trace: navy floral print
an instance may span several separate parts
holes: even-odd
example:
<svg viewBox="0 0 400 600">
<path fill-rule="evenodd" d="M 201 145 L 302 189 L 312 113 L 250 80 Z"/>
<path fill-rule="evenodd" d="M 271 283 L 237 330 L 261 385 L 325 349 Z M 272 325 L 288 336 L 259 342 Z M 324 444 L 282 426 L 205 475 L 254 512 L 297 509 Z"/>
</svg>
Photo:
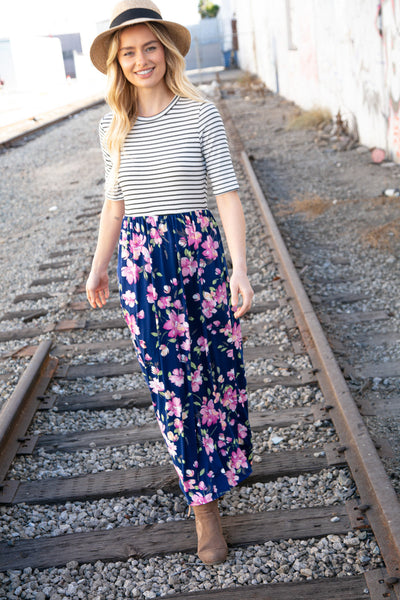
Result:
<svg viewBox="0 0 400 600">
<path fill-rule="evenodd" d="M 179 478 L 180 486 L 189 504 L 196 505 L 207 503 L 221 496 L 251 474 L 252 449 L 248 413 L 240 324 L 234 317 L 230 303 L 229 280 L 219 229 L 211 213 L 208 209 L 162 216 L 124 217 L 120 236 L 118 270 L 121 306 L 130 331 L 138 359 L 150 390 L 157 420 Z"/>
</svg>

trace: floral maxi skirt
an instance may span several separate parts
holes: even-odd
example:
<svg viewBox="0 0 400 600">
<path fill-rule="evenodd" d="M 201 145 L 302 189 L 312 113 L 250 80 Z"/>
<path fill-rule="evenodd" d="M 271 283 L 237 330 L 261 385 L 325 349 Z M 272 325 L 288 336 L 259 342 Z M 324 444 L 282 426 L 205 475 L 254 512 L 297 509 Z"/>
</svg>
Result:
<svg viewBox="0 0 400 600">
<path fill-rule="evenodd" d="M 171 215 L 123 218 L 119 248 L 118 271 L 121 304 L 124 316 L 130 330 L 138 359 L 150 390 L 157 420 L 179 478 L 179 484 L 189 504 L 196 505 L 207 503 L 221 496 L 251 474 L 252 449 L 242 351 L 240 326 L 231 309 L 227 267 L 218 226 L 208 209 Z"/>
</svg>

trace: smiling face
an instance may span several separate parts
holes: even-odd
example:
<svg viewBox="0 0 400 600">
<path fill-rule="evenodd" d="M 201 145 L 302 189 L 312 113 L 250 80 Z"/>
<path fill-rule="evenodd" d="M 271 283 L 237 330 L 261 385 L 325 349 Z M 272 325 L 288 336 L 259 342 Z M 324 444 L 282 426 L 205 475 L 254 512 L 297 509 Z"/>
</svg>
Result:
<svg viewBox="0 0 400 600">
<path fill-rule="evenodd" d="M 164 77 L 166 72 L 166 65 L 164 47 L 151 30 L 146 25 L 138 24 L 121 31 L 120 38 L 118 56 L 118 61 L 125 76 L 128 81 L 138 88 L 154 88 L 158 86 L 165 87 Z"/>
</svg>

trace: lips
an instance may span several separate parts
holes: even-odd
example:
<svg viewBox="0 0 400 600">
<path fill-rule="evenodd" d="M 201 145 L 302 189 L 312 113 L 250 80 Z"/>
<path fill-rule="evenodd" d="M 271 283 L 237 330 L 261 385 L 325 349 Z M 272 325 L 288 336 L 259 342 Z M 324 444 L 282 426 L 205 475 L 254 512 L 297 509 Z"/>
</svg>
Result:
<svg viewBox="0 0 400 600">
<path fill-rule="evenodd" d="M 135 75 L 144 76 L 151 74 L 154 70 L 154 68 L 155 67 L 140 71 L 137 71 Z"/>
</svg>

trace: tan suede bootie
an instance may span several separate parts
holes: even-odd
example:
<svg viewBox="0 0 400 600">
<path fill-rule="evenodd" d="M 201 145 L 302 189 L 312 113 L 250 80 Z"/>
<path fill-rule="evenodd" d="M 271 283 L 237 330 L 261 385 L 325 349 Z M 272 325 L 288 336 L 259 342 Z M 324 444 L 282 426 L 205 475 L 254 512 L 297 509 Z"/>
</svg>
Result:
<svg viewBox="0 0 400 600">
<path fill-rule="evenodd" d="M 197 553 L 200 559 L 206 564 L 217 564 L 222 562 L 226 559 L 228 552 L 227 544 L 223 536 L 222 528 L 218 506 L 218 499 L 209 503 L 193 507 L 195 516 L 196 529 L 198 540 L 198 544 Z"/>
</svg>

